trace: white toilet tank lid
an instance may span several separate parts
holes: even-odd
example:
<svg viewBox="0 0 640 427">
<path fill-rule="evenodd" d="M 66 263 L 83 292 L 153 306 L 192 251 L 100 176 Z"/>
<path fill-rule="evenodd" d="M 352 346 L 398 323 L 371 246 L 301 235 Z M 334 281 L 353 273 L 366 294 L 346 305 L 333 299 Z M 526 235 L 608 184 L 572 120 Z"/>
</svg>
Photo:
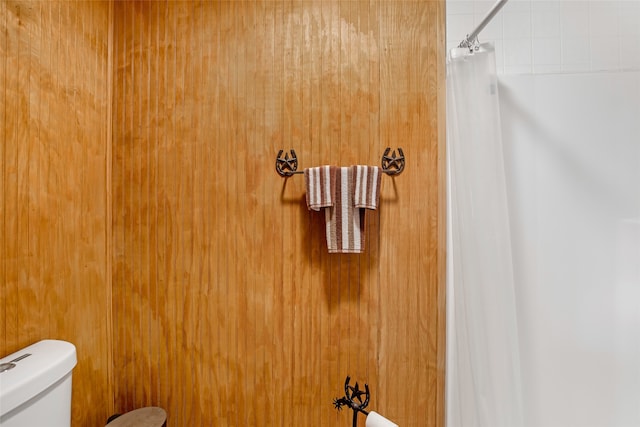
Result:
<svg viewBox="0 0 640 427">
<path fill-rule="evenodd" d="M 75 346 L 69 342 L 57 340 L 44 340 L 38 342 L 0 359 L 0 370 L 7 369 L 0 373 L 0 416 L 2 416 L 46 389 L 71 372 L 77 362 Z M 13 366 L 3 364 L 12 363 Z"/>
</svg>

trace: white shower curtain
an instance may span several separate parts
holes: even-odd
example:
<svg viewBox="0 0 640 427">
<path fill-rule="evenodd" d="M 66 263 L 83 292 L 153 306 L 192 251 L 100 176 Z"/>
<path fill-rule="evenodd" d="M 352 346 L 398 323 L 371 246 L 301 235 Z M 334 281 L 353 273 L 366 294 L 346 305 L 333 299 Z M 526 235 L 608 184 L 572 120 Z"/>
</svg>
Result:
<svg viewBox="0 0 640 427">
<path fill-rule="evenodd" d="M 492 45 L 484 44 L 472 54 L 466 49 L 451 49 L 447 64 L 447 132 L 449 175 L 448 285 L 447 331 L 447 427 L 522 427 L 523 420 L 516 310 L 507 200 L 503 159 L 497 82 L 494 51 Z"/>
</svg>

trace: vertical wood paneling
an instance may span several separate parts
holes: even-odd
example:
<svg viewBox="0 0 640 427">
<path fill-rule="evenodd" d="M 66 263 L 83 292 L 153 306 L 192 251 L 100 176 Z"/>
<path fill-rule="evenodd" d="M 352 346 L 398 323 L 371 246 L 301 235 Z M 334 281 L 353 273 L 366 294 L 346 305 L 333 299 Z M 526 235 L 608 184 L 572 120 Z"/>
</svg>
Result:
<svg viewBox="0 0 640 427">
<path fill-rule="evenodd" d="M 74 426 L 101 425 L 113 409 L 110 370 L 111 323 L 109 270 L 110 266 L 109 240 L 108 156 L 111 148 L 108 127 L 110 111 L 109 56 L 110 6 L 108 2 L 4 1 L 0 3 L 0 78 L 0 133 L 2 140 L 0 151 L 0 267 L 0 354 L 6 354 L 45 338 L 68 340 L 77 346 L 78 364 L 74 371 L 72 418 Z"/>
<path fill-rule="evenodd" d="M 348 425 L 349 412 L 336 413 L 330 402 L 340 396 L 345 375 L 369 384 L 374 395 L 370 407 L 404 426 L 443 426 L 444 296 L 443 50 L 444 2 L 334 1 L 115 2 L 115 25 L 113 193 L 113 274 L 114 358 L 123 368 L 114 371 L 116 405 L 119 412 L 150 404 L 166 407 L 171 425 Z M 384 177 L 380 210 L 368 213 L 367 250 L 363 255 L 330 255 L 326 252 L 323 213 L 308 212 L 304 203 L 304 181 L 300 175 L 283 181 L 272 169 L 278 149 L 296 149 L 302 167 L 324 164 L 378 164 L 385 147 L 404 147 L 408 168 L 398 178 Z"/>
<path fill-rule="evenodd" d="M 0 136 L 3 141 L 7 140 L 9 128 L 6 118 L 7 112 L 7 94 L 6 90 L 8 47 L 7 18 L 8 20 L 7 4 L 4 2 L 0 2 L 0 22 L 2 33 L 0 41 Z M 9 203 L 9 199 L 6 195 L 7 193 L 5 177 L 7 173 L 7 157 L 6 153 L 8 144 L 3 143 L 0 149 L 0 188 L 2 192 L 2 197 L 0 197 L 0 228 L 3 232 L 3 236 L 6 236 L 6 220 Z M 0 305 L 3 309 L 0 315 L 0 321 L 3 327 L 0 330 L 0 338 L 3 343 L 8 343 L 10 330 L 8 323 L 9 316 L 6 309 L 8 299 L 9 291 L 6 281 L 0 288 Z M 0 241 L 0 277 L 7 279 L 7 239 L 5 238 Z M 7 344 L 3 344 L 2 349 L 3 354 L 8 351 Z"/>
</svg>

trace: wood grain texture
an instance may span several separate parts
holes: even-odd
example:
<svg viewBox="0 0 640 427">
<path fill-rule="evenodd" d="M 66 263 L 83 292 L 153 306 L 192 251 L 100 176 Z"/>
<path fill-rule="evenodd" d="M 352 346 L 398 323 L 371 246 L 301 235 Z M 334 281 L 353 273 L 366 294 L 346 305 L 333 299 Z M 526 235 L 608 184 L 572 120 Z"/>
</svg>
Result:
<svg viewBox="0 0 640 427">
<path fill-rule="evenodd" d="M 444 426 L 444 1 L 290 1 L 115 2 L 113 160 L 113 313 L 116 407 L 121 411 L 154 404 L 166 408 L 170 425 L 348 425 L 351 415 L 336 412 L 330 402 L 340 396 L 345 375 L 370 385 L 373 395 L 370 407 L 403 426 Z M 296 149 L 302 167 L 321 165 L 378 164 L 385 146 L 403 147 L 409 164 L 402 176 L 383 178 L 380 210 L 368 214 L 367 249 L 363 255 L 328 255 L 325 246 L 322 215 L 306 211 L 303 181 L 299 176 L 284 181 L 272 169 L 278 149 Z"/>
<path fill-rule="evenodd" d="M 157 404 L 168 411 L 170 425 L 295 425 L 302 420 L 312 425 L 347 425 L 350 417 L 331 408 L 346 375 L 370 385 L 374 395 L 370 407 L 404 426 L 444 426 L 444 2 L 418 2 L 293 0 L 272 2 L 0 2 L 0 67 L 1 199 L 0 291 L 1 353 L 8 353 L 43 337 L 65 338 L 77 344 L 80 362 L 74 373 L 74 425 L 101 425 L 114 408 L 120 411 Z M 322 215 L 306 211 L 302 177 L 283 180 L 272 170 L 277 149 L 296 149 L 302 165 L 376 163 L 386 146 L 403 147 L 409 161 L 405 173 L 397 178 L 384 177 L 381 209 L 368 215 L 367 250 L 363 255 L 330 255 L 326 253 Z"/>
<path fill-rule="evenodd" d="M 110 4 L 105 1 L 82 2 L 70 1 L 18 1 L 0 2 L 0 197 L 0 354 L 8 354 L 41 339 L 50 338 L 68 340 L 77 346 L 78 364 L 74 371 L 72 416 L 74 426 L 102 425 L 113 409 L 110 373 L 111 318 L 110 303 L 110 251 L 108 179 L 107 165 L 110 142 L 108 120 L 110 108 L 109 53 Z"/>
</svg>

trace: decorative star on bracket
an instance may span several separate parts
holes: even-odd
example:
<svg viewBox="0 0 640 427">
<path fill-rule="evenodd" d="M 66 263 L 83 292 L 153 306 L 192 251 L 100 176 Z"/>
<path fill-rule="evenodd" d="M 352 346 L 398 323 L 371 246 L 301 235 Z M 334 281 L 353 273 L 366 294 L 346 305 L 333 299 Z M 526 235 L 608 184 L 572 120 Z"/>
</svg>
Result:
<svg viewBox="0 0 640 427">
<path fill-rule="evenodd" d="M 288 177 L 301 172 L 297 172 L 298 164 L 298 160 L 295 152 L 292 148 L 290 151 L 291 154 L 291 158 L 289 158 L 289 153 L 286 153 L 284 157 L 282 157 L 283 150 L 279 150 L 276 160 L 276 170 L 278 174 L 284 177 Z"/>
<path fill-rule="evenodd" d="M 398 156 L 395 150 L 389 155 L 391 148 L 387 147 L 382 157 L 381 164 L 383 171 L 388 175 L 397 175 L 401 173 L 404 169 L 405 165 L 405 159 L 404 154 L 402 148 L 398 148 Z"/>
<path fill-rule="evenodd" d="M 354 386 L 356 387 L 348 386 L 348 390 L 352 391 L 351 392 L 350 396 L 346 397 L 352 401 L 357 398 L 361 405 L 363 403 L 362 398 L 362 396 L 367 394 L 369 393 L 359 389 L 359 385 L 357 381 Z"/>
</svg>

